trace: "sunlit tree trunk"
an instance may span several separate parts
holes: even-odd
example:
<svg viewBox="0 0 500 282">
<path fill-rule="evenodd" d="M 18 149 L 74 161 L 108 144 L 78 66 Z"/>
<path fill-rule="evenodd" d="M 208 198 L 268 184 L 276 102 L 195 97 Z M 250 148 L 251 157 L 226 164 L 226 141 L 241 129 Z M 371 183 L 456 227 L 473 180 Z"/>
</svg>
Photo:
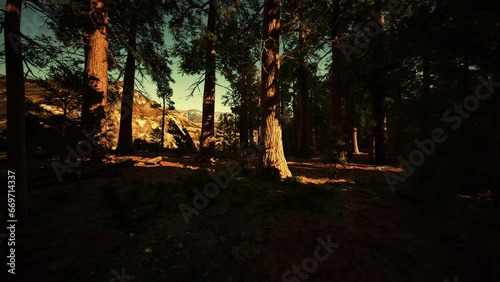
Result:
<svg viewBox="0 0 500 282">
<path fill-rule="evenodd" d="M 87 73 L 83 76 L 86 78 L 85 85 L 86 89 L 84 94 L 82 110 L 82 126 L 89 134 L 98 144 L 93 147 L 92 158 L 95 160 L 101 160 L 106 156 L 109 145 L 106 139 L 106 105 L 108 81 L 108 65 L 107 61 L 108 43 L 107 36 L 108 14 L 107 8 L 104 0 L 90 0 L 88 23 L 88 49 L 87 60 L 85 69 Z"/>
<path fill-rule="evenodd" d="M 198 158 L 201 161 L 207 161 L 214 157 L 215 157 L 215 132 L 214 128 L 215 110 L 215 97 L 216 75 L 216 56 L 215 41 L 216 31 L 217 5 L 217 0 L 210 0 L 209 4 L 208 23 L 207 27 L 209 32 L 207 40 L 206 59 L 206 65 L 203 100 L 202 127 L 200 139 L 200 148 Z"/>
<path fill-rule="evenodd" d="M 355 127 L 353 127 L 352 138 L 353 153 L 356 154 L 360 154 L 359 147 L 358 149 L 357 132 L 357 128 Z"/>
<path fill-rule="evenodd" d="M 162 107 L 162 120 L 160 144 L 160 149 L 163 149 L 164 147 L 165 128 L 165 122 L 166 100 L 166 96 L 163 96 L 162 99 L 163 104 Z"/>
<path fill-rule="evenodd" d="M 279 80 L 280 59 L 279 55 L 280 23 L 280 0 L 265 0 L 264 5 L 263 36 L 262 64 L 261 117 L 261 135 L 259 139 L 260 150 L 258 168 L 258 176 L 263 179 L 276 180 L 286 178 L 291 176 L 284 154 L 283 147 L 279 105 L 280 101 Z"/>
<path fill-rule="evenodd" d="M 349 85 L 346 85 L 347 100 L 346 103 L 346 117 L 345 119 L 346 123 L 345 128 L 345 132 L 349 139 L 349 143 L 351 147 L 348 152 L 349 158 L 352 158 L 352 154 L 360 154 L 359 150 L 357 138 L 356 115 L 356 103 L 354 95 L 350 90 Z"/>
<path fill-rule="evenodd" d="M 252 148 L 255 144 L 254 143 L 254 124 L 253 109 L 252 111 L 253 107 L 254 106 L 250 106 L 249 109 L 249 127 L 248 136 L 249 134 L 250 143 L 249 143 Z"/>
<path fill-rule="evenodd" d="M 21 35 L 20 31 L 22 0 L 7 0 L 5 8 L 4 27 L 5 57 L 7 101 L 7 143 L 8 165 L 9 174 L 8 179 L 8 189 L 15 190 L 16 202 L 16 206 L 19 210 L 21 215 L 26 215 L 28 211 L 27 180 L 27 164 L 25 136 L 25 91 L 23 67 L 22 56 Z"/>
<path fill-rule="evenodd" d="M 137 25 L 137 20 L 135 17 L 131 19 L 131 23 L 128 44 L 128 53 L 125 67 L 124 82 L 124 86 L 122 94 L 120 126 L 118 142 L 116 151 L 120 154 L 129 154 L 133 153 L 132 126 L 132 119 L 134 94 L 136 61 L 134 55 L 136 49 Z"/>
</svg>

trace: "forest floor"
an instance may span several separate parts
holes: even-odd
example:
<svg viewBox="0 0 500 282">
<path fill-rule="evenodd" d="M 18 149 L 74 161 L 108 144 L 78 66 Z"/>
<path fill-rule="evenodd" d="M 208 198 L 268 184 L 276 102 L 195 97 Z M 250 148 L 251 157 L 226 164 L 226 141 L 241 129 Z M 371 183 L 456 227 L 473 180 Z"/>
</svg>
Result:
<svg viewBox="0 0 500 282">
<path fill-rule="evenodd" d="M 449 196 L 436 198 L 420 197 L 409 191 L 391 191 L 385 182 L 384 171 L 398 169 L 353 163 L 340 168 L 336 180 L 332 168 L 316 160 L 290 159 L 288 164 L 295 178 L 276 184 L 259 182 L 253 177 L 254 167 L 245 171 L 246 176 L 233 177 L 226 188 L 221 188 L 218 196 L 209 199 L 208 207 L 199 210 L 187 225 L 178 208 L 180 202 L 193 207 L 194 187 L 201 189 L 212 180 L 208 172 L 219 173 L 226 170 L 229 159 L 222 159 L 217 164 L 200 166 L 192 157 L 165 156 L 156 160 L 134 155 L 134 157 L 114 157 L 108 164 L 93 169 L 82 167 L 83 173 L 75 172 L 75 177 L 60 184 L 47 179 L 32 177 L 30 183 L 31 216 L 17 223 L 16 250 L 17 254 L 16 281 L 218 281 L 325 281 L 347 282 L 352 281 L 490 281 L 494 232 L 491 217 L 491 205 L 488 198 Z M 322 249 L 319 254 L 327 257 L 319 261 L 313 259 L 316 248 L 331 239 L 334 244 L 329 253 Z M 40 174 L 42 163 L 32 163 L 31 175 Z"/>
</svg>

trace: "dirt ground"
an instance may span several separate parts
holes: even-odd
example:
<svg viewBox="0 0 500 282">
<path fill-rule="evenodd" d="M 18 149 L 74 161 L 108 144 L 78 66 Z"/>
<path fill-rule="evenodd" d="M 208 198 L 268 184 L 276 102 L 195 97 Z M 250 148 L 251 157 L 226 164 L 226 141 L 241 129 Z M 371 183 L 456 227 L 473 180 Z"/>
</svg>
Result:
<svg viewBox="0 0 500 282">
<path fill-rule="evenodd" d="M 279 281 L 363 281 L 490 281 L 494 235 L 489 198 L 449 197 L 434 202 L 421 199 L 403 191 L 392 193 L 385 183 L 383 171 L 398 169 L 360 164 L 352 164 L 339 168 L 337 180 L 332 167 L 315 160 L 289 160 L 289 166 L 297 181 L 314 185 L 325 185 L 336 192 L 342 207 L 342 216 L 293 210 L 275 212 L 267 220 L 256 219 L 255 214 L 242 204 L 236 203 L 228 210 L 218 210 L 214 207 L 203 210 L 186 225 L 176 205 L 165 207 L 165 212 L 131 229 L 116 226 L 113 210 L 103 203 L 102 186 L 114 186 L 125 191 L 135 185 L 159 185 L 167 190 L 189 178 L 200 166 L 191 158 L 169 156 L 148 165 L 148 158 L 138 157 L 128 158 L 136 164 L 79 175 L 62 184 L 42 178 L 33 178 L 30 183 L 31 217 L 19 221 L 16 232 L 17 262 L 15 278 L 3 281 Z M 302 266 L 305 259 L 312 257 L 320 238 L 326 241 L 329 236 L 338 246 L 323 262 L 317 262 L 316 270 L 300 275 L 291 274 L 285 280 L 281 277 L 288 270 L 293 271 L 293 265 Z M 225 160 L 216 165 L 203 165 L 214 172 L 223 170 Z M 35 175 L 42 164 L 32 163 L 30 172 Z M 119 163 L 125 159 L 115 158 L 112 162 Z"/>
</svg>

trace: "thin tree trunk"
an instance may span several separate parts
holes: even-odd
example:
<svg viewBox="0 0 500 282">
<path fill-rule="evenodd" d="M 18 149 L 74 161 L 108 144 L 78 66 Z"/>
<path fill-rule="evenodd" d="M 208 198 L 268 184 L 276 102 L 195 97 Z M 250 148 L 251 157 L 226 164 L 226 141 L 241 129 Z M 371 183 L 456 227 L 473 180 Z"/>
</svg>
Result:
<svg viewBox="0 0 500 282">
<path fill-rule="evenodd" d="M 248 116 L 249 112 L 248 107 L 248 99 L 247 82 L 247 78 L 246 74 L 243 75 L 243 79 L 244 87 L 242 88 L 241 99 L 241 105 L 240 122 L 240 126 L 239 130 L 240 134 L 240 146 L 242 150 L 246 149 L 248 146 L 248 121 L 249 117 Z"/>
<path fill-rule="evenodd" d="M 108 78 L 108 67 L 107 58 L 108 46 L 107 35 L 108 13 L 104 0 L 90 0 L 88 24 L 89 37 L 88 48 L 88 56 L 86 68 L 86 90 L 85 92 L 82 113 L 86 118 L 82 119 L 83 127 L 98 144 L 93 147 L 92 160 L 99 161 L 106 157 L 109 146 L 106 136 L 106 113 Z"/>
<path fill-rule="evenodd" d="M 202 129 L 200 139 L 200 149 L 198 157 L 198 161 L 208 161 L 215 156 L 215 131 L 214 127 L 215 109 L 215 95 L 216 73 L 216 54 L 214 38 L 216 31 L 217 5 L 217 0 L 210 0 L 208 16 L 208 24 L 207 26 L 209 34 L 207 38 L 206 61 L 205 81 L 203 98 Z"/>
<path fill-rule="evenodd" d="M 391 130 L 392 134 L 391 135 L 393 151 L 393 157 L 403 153 L 404 149 L 403 146 L 404 128 L 405 126 L 402 118 L 405 113 L 405 109 L 402 97 L 402 91 L 403 93 L 401 77 L 399 75 L 396 84 L 396 88 L 394 100 L 394 106 L 395 110 L 393 120 L 393 126 Z"/>
<path fill-rule="evenodd" d="M 84 67 L 82 77 L 84 82 L 88 81 L 87 76 L 88 58 L 90 49 L 89 46 L 89 35 L 87 31 L 85 30 L 82 34 L 82 38 L 84 54 Z M 82 107 L 80 123 L 81 128 L 84 129 L 88 123 L 89 117 L 89 110 L 90 108 L 89 99 L 86 99 L 86 94 L 85 96 L 86 87 L 83 91 L 82 100 Z"/>
<path fill-rule="evenodd" d="M 375 123 L 373 127 L 373 136 L 375 141 L 374 148 L 374 162 L 377 164 L 387 164 L 388 162 L 387 147 L 388 139 L 386 119 L 385 100 L 385 81 L 384 58 L 385 52 L 383 35 L 380 35 L 373 44 L 375 60 L 376 60 L 376 67 L 373 68 L 371 72 L 372 111 L 372 116 Z M 382 14 L 380 16 L 380 22 L 383 27 L 384 21 Z"/>
<path fill-rule="evenodd" d="M 279 107 L 280 101 L 279 81 L 280 59 L 279 55 L 280 23 L 280 0 L 265 0 L 264 5 L 263 36 L 262 65 L 261 118 L 261 134 L 259 142 L 261 147 L 257 172 L 258 176 L 263 179 L 277 180 L 293 176 L 289 169 L 284 155 L 282 137 L 282 131 L 280 121 L 280 111 Z"/>
<path fill-rule="evenodd" d="M 161 132 L 160 149 L 162 149 L 164 148 L 165 124 L 165 112 L 166 102 L 166 98 L 164 95 L 162 98 L 163 105 L 162 110 L 162 121 Z"/>
<path fill-rule="evenodd" d="M 298 92 L 297 94 L 294 88 L 295 88 L 295 83 L 292 89 L 292 96 L 293 116 L 293 131 L 292 129 L 293 135 L 293 143 L 294 151 L 295 153 L 299 153 L 300 135 L 300 129 L 299 131 L 300 126 L 300 122 L 298 100 Z"/>
<path fill-rule="evenodd" d="M 332 108 L 331 119 L 333 128 L 332 133 L 336 133 L 339 134 L 342 127 L 342 108 L 341 85 L 341 80 L 340 47 L 336 24 L 339 12 L 339 6 L 338 0 L 333 0 L 333 6 L 334 11 L 331 11 L 336 15 L 333 18 L 331 29 L 332 31 L 331 37 L 332 43 L 332 53 L 331 76 L 331 90 Z"/>
<path fill-rule="evenodd" d="M 355 127 L 353 127 L 352 137 L 353 153 L 356 154 L 360 154 L 359 147 L 358 149 L 357 132 L 357 128 Z"/>
<path fill-rule="evenodd" d="M 25 91 L 20 27 L 21 19 L 22 0 L 7 0 L 5 10 L 4 25 L 5 58 L 7 98 L 7 132 L 8 174 L 8 191 L 15 190 L 16 206 L 19 211 L 19 215 L 23 216 L 28 214 L 27 175 L 27 163 L 25 133 Z"/>
<path fill-rule="evenodd" d="M 309 100 L 307 78 L 307 60 L 305 28 L 303 21 L 303 5 L 302 1 L 299 1 L 299 42 L 300 58 L 298 71 L 299 97 L 300 103 L 299 114 L 300 120 L 299 127 L 298 150 L 298 154 L 302 156 L 308 156 L 311 144 L 311 123 L 309 107 Z"/>
<path fill-rule="evenodd" d="M 250 146 L 254 147 L 254 121 L 252 108 L 254 107 L 250 106 L 249 109 L 249 128 L 248 135 L 250 139 Z"/>
<path fill-rule="evenodd" d="M 122 95 L 120 118 L 120 125 L 118 142 L 116 152 L 120 154 L 131 154 L 134 152 L 133 145 L 132 129 L 133 115 L 133 106 L 135 83 L 135 77 L 136 61 L 134 55 L 136 49 L 137 25 L 137 21 L 135 17 L 132 17 L 128 42 L 128 48 L 129 48 L 125 67 L 124 84 Z"/>
<path fill-rule="evenodd" d="M 335 46 L 332 48 L 333 56 L 333 61 L 331 67 L 331 82 L 332 104 L 332 128 L 342 129 L 342 109 L 341 86 L 341 78 L 340 59 L 340 55 L 339 42 L 337 37 L 336 37 L 333 44 Z"/>
<path fill-rule="evenodd" d="M 347 95 L 346 104 L 345 126 L 344 131 L 349 140 L 350 148 L 348 151 L 348 157 L 352 159 L 352 154 L 359 154 L 357 139 L 357 130 L 355 121 L 356 119 L 356 105 L 355 98 L 353 94 L 350 90 L 349 84 L 345 86 Z"/>
</svg>

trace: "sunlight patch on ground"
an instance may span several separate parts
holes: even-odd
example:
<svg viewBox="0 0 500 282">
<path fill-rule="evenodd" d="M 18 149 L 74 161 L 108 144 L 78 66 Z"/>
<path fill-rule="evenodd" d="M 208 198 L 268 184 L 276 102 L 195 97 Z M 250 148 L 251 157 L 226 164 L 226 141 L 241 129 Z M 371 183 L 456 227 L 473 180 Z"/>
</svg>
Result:
<svg viewBox="0 0 500 282">
<path fill-rule="evenodd" d="M 296 177 L 296 178 L 299 183 L 306 184 L 312 184 L 319 185 L 335 183 L 354 183 L 350 180 L 346 179 L 333 179 L 325 177 L 315 178 L 302 175 L 300 175 Z"/>
<path fill-rule="evenodd" d="M 460 198 L 462 198 L 470 200 L 490 201 L 492 200 L 492 196 L 491 191 L 485 191 L 487 192 L 476 194 L 478 195 L 464 195 L 462 194 L 456 195 Z"/>
<path fill-rule="evenodd" d="M 184 168 L 192 170 L 196 170 L 200 168 L 199 166 L 192 166 L 188 165 L 178 162 L 172 161 L 165 157 L 160 156 L 152 158 L 137 156 L 125 156 L 123 157 L 115 156 L 109 161 L 112 163 L 118 163 L 130 161 L 134 163 L 134 166 L 139 167 L 171 167 Z"/>
</svg>

